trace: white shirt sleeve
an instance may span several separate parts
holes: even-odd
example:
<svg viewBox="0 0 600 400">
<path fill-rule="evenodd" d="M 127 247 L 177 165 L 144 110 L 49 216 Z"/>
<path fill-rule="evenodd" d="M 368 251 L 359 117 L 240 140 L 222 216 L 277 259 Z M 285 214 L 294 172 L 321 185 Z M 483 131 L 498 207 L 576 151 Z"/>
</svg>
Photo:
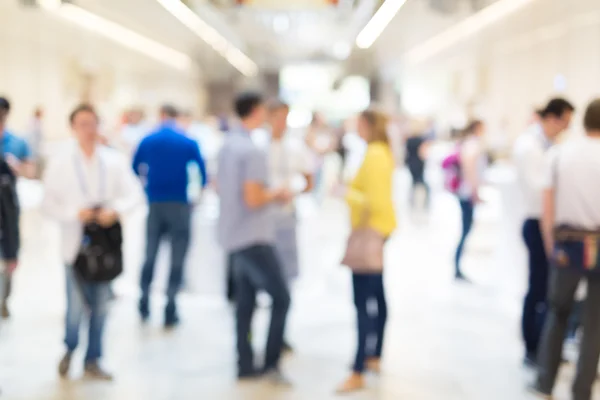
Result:
<svg viewBox="0 0 600 400">
<path fill-rule="evenodd" d="M 544 149 L 539 146 L 535 143 L 530 141 L 524 144 L 516 153 L 517 161 L 519 168 L 519 172 L 522 176 L 524 184 L 530 189 L 534 191 L 540 191 L 545 187 L 546 177 L 546 159 Z"/>
<path fill-rule="evenodd" d="M 64 185 L 65 179 L 63 170 L 59 161 L 53 161 L 48 166 L 45 172 L 43 181 L 44 191 L 44 196 L 41 208 L 43 213 L 49 217 L 63 223 L 77 222 L 78 218 L 79 210 L 74 209 L 64 206 L 67 201 L 66 197 L 69 196 L 70 191 Z"/>
<path fill-rule="evenodd" d="M 118 155 L 114 161 L 115 163 L 114 167 L 116 183 L 116 198 L 111 205 L 117 213 L 121 216 L 136 209 L 145 202 L 143 190 L 140 182 L 134 174 L 133 171 L 127 162 L 125 158 Z"/>
</svg>

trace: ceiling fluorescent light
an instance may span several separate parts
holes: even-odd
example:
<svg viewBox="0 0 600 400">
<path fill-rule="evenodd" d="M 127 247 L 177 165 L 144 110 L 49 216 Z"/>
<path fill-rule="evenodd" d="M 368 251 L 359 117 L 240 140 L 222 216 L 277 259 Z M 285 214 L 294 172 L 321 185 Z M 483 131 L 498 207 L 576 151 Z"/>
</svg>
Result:
<svg viewBox="0 0 600 400">
<path fill-rule="evenodd" d="M 136 51 L 176 69 L 181 70 L 188 70 L 192 65 L 192 61 L 189 56 L 139 34 L 131 30 L 74 5 L 66 3 L 61 4 L 55 0 L 45 0 L 40 3 L 42 8 L 61 18 L 81 27 L 100 35 L 128 48 Z"/>
<path fill-rule="evenodd" d="M 183 24 L 214 49 L 218 53 L 223 57 L 234 67 L 245 76 L 255 76 L 258 72 L 258 68 L 257 64 L 210 25 L 203 20 L 193 11 L 180 0 L 157 0 L 161 5 Z"/>
<path fill-rule="evenodd" d="M 370 47 L 377 39 L 392 20 L 407 0 L 386 0 L 380 7 L 367 24 L 357 36 L 356 43 L 359 48 L 366 49 Z"/>
<path fill-rule="evenodd" d="M 536 0 L 499 0 L 485 8 L 430 39 L 408 51 L 405 56 L 406 60 L 409 64 L 416 64 L 424 61 L 488 27 Z"/>
</svg>

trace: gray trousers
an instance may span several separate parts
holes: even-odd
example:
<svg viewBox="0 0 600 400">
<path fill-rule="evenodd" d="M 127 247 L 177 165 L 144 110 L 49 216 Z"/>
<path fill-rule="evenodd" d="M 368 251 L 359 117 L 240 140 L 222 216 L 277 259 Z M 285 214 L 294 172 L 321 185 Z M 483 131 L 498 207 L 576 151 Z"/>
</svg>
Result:
<svg viewBox="0 0 600 400">
<path fill-rule="evenodd" d="M 536 388 L 543 393 L 552 394 L 562 357 L 563 344 L 567 330 L 569 318 L 575 302 L 575 296 L 579 282 L 585 277 L 582 273 L 568 269 L 554 267 L 551 272 L 548 297 L 549 309 L 539 349 L 539 374 Z M 600 353 L 600 276 L 588 278 L 588 290 L 583 313 L 583 336 L 581 341 L 576 375 L 572 390 L 574 400 L 590 400 L 592 395 L 592 388 L 596 379 Z"/>
</svg>

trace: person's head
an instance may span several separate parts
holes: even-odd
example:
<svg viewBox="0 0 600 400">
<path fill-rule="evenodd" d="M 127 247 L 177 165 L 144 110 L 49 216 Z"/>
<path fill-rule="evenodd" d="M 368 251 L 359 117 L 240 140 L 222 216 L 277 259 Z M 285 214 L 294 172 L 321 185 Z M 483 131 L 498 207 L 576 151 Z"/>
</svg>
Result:
<svg viewBox="0 0 600 400">
<path fill-rule="evenodd" d="M 246 92 L 237 96 L 235 100 L 234 106 L 237 117 L 242 121 L 242 123 L 247 130 L 251 131 L 260 127 L 266 122 L 267 114 L 267 110 L 262 95 L 255 92 Z"/>
<path fill-rule="evenodd" d="M 142 109 L 138 108 L 132 108 L 127 114 L 127 123 L 132 125 L 136 125 L 140 123 L 144 120 L 145 116 L 144 112 Z"/>
<path fill-rule="evenodd" d="M 587 108 L 584 118 L 584 126 L 588 135 L 596 135 L 600 136 L 600 97 L 591 102 Z"/>
<path fill-rule="evenodd" d="M 564 131 L 569 127 L 575 107 L 569 102 L 562 98 L 556 98 L 551 100 L 550 100 L 546 107 L 538 111 L 538 113 L 544 132 L 551 140 Z"/>
<path fill-rule="evenodd" d="M 278 139 L 282 137 L 285 132 L 287 128 L 287 120 L 289 112 L 289 105 L 279 100 L 272 102 L 269 106 L 269 120 L 272 130 L 272 134 L 274 138 Z"/>
<path fill-rule="evenodd" d="M 70 125 L 78 141 L 82 144 L 87 144 L 96 143 L 99 138 L 99 134 L 98 130 L 99 124 L 99 119 L 95 110 L 91 105 L 85 104 L 81 104 L 72 111 L 69 117 Z"/>
<path fill-rule="evenodd" d="M 192 124 L 194 120 L 192 112 L 188 110 L 184 110 L 179 114 L 178 119 L 178 124 L 184 129 L 189 129 Z"/>
<path fill-rule="evenodd" d="M 9 100 L 3 97 L 0 97 L 0 134 L 2 133 L 5 127 L 6 123 L 10 110 L 11 106 Z"/>
<path fill-rule="evenodd" d="M 389 120 L 386 114 L 372 110 L 366 110 L 359 114 L 357 122 L 357 130 L 360 137 L 368 143 L 377 142 L 381 142 L 388 144 L 389 142 L 387 130 Z"/>
<path fill-rule="evenodd" d="M 159 115 L 160 121 L 164 122 L 167 121 L 175 120 L 179 117 L 179 112 L 177 108 L 171 104 L 165 104 L 160 108 Z"/>
<path fill-rule="evenodd" d="M 468 123 L 466 127 L 463 131 L 463 137 L 465 138 L 473 136 L 478 137 L 480 137 L 484 135 L 485 131 L 485 124 L 480 120 L 472 120 L 472 121 Z"/>
<path fill-rule="evenodd" d="M 40 106 L 39 106 L 35 108 L 34 113 L 34 117 L 37 119 L 42 119 L 44 115 L 44 111 L 42 107 Z"/>
</svg>

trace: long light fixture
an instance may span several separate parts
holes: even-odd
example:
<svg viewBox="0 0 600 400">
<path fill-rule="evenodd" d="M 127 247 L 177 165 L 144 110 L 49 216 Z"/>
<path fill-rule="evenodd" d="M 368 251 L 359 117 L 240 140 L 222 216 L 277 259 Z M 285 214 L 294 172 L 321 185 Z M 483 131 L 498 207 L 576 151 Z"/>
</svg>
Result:
<svg viewBox="0 0 600 400">
<path fill-rule="evenodd" d="M 65 20 L 102 36 L 130 49 L 134 50 L 151 58 L 176 69 L 184 71 L 189 70 L 193 63 L 191 58 L 187 55 L 137 33 L 116 23 L 101 17 L 82 8 L 69 3 L 63 3 L 59 0 L 41 0 L 39 4 L 45 10 Z"/>
<path fill-rule="evenodd" d="M 386 0 L 380 7 L 358 35 L 356 40 L 356 44 L 359 48 L 366 49 L 370 47 L 377 39 L 392 20 L 407 0 Z"/>
<path fill-rule="evenodd" d="M 475 34 L 537 0 L 499 0 L 494 3 L 460 22 L 441 33 L 408 51 L 405 55 L 406 61 L 410 64 L 418 64 L 428 59 Z"/>
<path fill-rule="evenodd" d="M 193 11 L 180 0 L 157 0 L 160 4 L 176 18 L 210 46 L 230 63 L 235 68 L 244 75 L 250 77 L 255 76 L 258 72 L 258 68 L 257 64 L 210 25 L 203 20 Z"/>
</svg>

